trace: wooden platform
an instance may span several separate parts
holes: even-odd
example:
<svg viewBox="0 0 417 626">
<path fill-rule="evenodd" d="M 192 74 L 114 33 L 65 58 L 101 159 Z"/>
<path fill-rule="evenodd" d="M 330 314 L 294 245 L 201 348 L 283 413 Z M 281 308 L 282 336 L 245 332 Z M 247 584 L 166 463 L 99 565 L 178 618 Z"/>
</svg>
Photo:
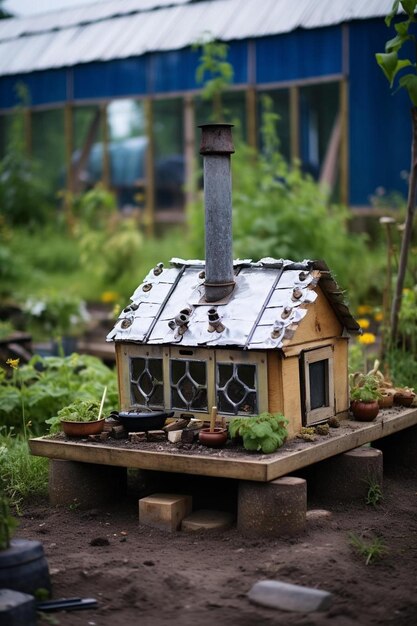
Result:
<svg viewBox="0 0 417 626">
<path fill-rule="evenodd" d="M 202 454 L 191 454 L 186 451 L 168 451 L 144 450 L 120 441 L 115 444 L 76 441 L 43 437 L 29 440 L 31 454 L 58 459 L 97 464 L 220 477 L 267 482 L 346 451 L 379 439 L 417 424 L 417 408 L 400 410 L 398 409 L 382 411 L 374 422 L 366 423 L 344 420 L 340 429 L 331 429 L 331 434 L 327 437 L 319 437 L 317 441 L 308 443 L 298 439 L 292 440 L 274 454 L 264 455 L 244 453 L 231 456 L 221 452 Z"/>
</svg>

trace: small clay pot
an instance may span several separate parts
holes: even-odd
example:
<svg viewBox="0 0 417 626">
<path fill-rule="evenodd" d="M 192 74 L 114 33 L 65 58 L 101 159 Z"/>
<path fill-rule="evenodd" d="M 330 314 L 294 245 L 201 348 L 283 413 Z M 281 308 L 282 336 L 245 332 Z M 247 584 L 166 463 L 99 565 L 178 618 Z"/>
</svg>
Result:
<svg viewBox="0 0 417 626">
<path fill-rule="evenodd" d="M 369 422 L 374 420 L 378 414 L 379 410 L 379 405 L 377 400 L 370 402 L 364 402 L 357 400 L 351 402 L 351 410 L 353 415 L 357 421 Z"/>
<path fill-rule="evenodd" d="M 105 418 L 101 418 L 103 419 L 87 422 L 75 422 L 73 421 L 61 420 L 61 425 L 62 429 L 67 436 L 80 437 L 85 437 L 94 434 L 98 434 L 102 432 L 104 427 Z"/>
<path fill-rule="evenodd" d="M 199 442 L 209 447 L 220 447 L 224 445 L 227 439 L 227 429 L 221 428 L 214 428 L 212 432 L 209 428 L 202 428 L 199 432 Z"/>
<path fill-rule="evenodd" d="M 394 400 L 395 404 L 407 407 L 411 406 L 415 397 L 415 393 L 396 393 L 394 396 Z"/>
<path fill-rule="evenodd" d="M 380 409 L 385 409 L 390 408 L 393 406 L 394 400 L 394 396 L 391 392 L 390 394 L 383 394 L 378 400 L 378 404 Z"/>
</svg>

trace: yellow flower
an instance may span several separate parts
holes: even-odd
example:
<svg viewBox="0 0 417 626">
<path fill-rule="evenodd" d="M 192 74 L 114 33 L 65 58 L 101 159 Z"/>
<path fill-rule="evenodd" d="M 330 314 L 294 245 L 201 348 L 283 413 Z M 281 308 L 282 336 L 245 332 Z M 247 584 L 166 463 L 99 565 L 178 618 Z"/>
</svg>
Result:
<svg viewBox="0 0 417 626">
<path fill-rule="evenodd" d="M 13 369 L 17 370 L 19 366 L 20 359 L 18 358 L 14 359 L 11 358 L 7 359 L 6 364 L 10 366 Z"/>
<path fill-rule="evenodd" d="M 102 302 L 107 304 L 115 302 L 119 299 L 119 295 L 117 292 L 113 291 L 106 291 L 101 294 L 101 300 Z"/>
<path fill-rule="evenodd" d="M 371 313 L 372 311 L 372 307 L 369 305 L 359 305 L 357 309 L 357 314 L 360 315 L 366 315 Z"/>
<path fill-rule="evenodd" d="M 368 319 L 364 318 L 361 318 L 357 320 L 357 321 L 361 329 L 365 329 L 369 328 L 370 324 L 370 322 Z"/>
<path fill-rule="evenodd" d="M 374 320 L 379 323 L 382 322 L 383 318 L 383 315 L 382 311 L 379 311 L 374 314 Z"/>
<path fill-rule="evenodd" d="M 121 311 L 121 307 L 120 304 L 115 304 L 113 308 L 112 315 L 115 320 L 119 315 Z"/>
<path fill-rule="evenodd" d="M 372 333 L 364 333 L 364 334 L 358 337 L 359 344 L 360 343 L 366 345 L 375 343 L 376 339 L 375 335 Z"/>
</svg>

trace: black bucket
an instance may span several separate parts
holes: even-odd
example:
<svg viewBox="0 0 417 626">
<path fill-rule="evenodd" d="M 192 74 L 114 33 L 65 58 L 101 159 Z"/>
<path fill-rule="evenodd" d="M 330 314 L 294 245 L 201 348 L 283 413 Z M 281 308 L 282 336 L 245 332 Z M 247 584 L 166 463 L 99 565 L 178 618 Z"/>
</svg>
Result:
<svg viewBox="0 0 417 626">
<path fill-rule="evenodd" d="M 51 594 L 51 585 L 47 561 L 44 555 L 43 545 L 38 541 L 34 541 L 21 539 L 14 539 L 10 542 L 10 546 L 7 550 L 0 551 L 0 588 L 5 588 L 37 596 L 46 592 L 49 597 Z"/>
</svg>

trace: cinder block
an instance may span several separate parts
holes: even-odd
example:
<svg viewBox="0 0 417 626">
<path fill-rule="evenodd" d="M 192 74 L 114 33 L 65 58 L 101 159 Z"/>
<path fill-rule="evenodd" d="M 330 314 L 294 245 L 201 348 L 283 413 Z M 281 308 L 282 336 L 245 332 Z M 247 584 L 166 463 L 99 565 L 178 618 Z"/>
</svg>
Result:
<svg viewBox="0 0 417 626">
<path fill-rule="evenodd" d="M 192 509 L 192 497 L 188 495 L 172 494 L 157 493 L 139 500 L 139 522 L 145 525 L 172 532 L 180 529 L 183 518 L 190 514 Z"/>
<path fill-rule="evenodd" d="M 343 502 L 358 500 L 365 500 L 371 485 L 376 484 L 382 487 L 383 479 L 383 455 L 381 451 L 371 447 L 359 447 L 331 458 L 314 466 L 308 488 L 314 493 L 315 498 L 322 501 Z"/>
<path fill-rule="evenodd" d="M 49 497 L 51 505 L 75 506 L 80 509 L 96 508 L 107 504 L 124 496 L 126 492 L 127 474 L 126 468 L 62 460 L 51 459 L 49 465 Z"/>
<path fill-rule="evenodd" d="M 8 589 L 0 589 L 0 624 L 3 626 L 37 626 L 35 598 L 31 595 L 17 591 Z"/>
<path fill-rule="evenodd" d="M 300 533 L 305 529 L 307 505 L 307 485 L 304 479 L 290 476 L 286 476 L 267 483 L 261 483 L 249 481 L 239 483 L 238 504 L 238 530 L 246 535 L 251 535 L 277 537 L 281 535 L 292 535 Z"/>
</svg>

